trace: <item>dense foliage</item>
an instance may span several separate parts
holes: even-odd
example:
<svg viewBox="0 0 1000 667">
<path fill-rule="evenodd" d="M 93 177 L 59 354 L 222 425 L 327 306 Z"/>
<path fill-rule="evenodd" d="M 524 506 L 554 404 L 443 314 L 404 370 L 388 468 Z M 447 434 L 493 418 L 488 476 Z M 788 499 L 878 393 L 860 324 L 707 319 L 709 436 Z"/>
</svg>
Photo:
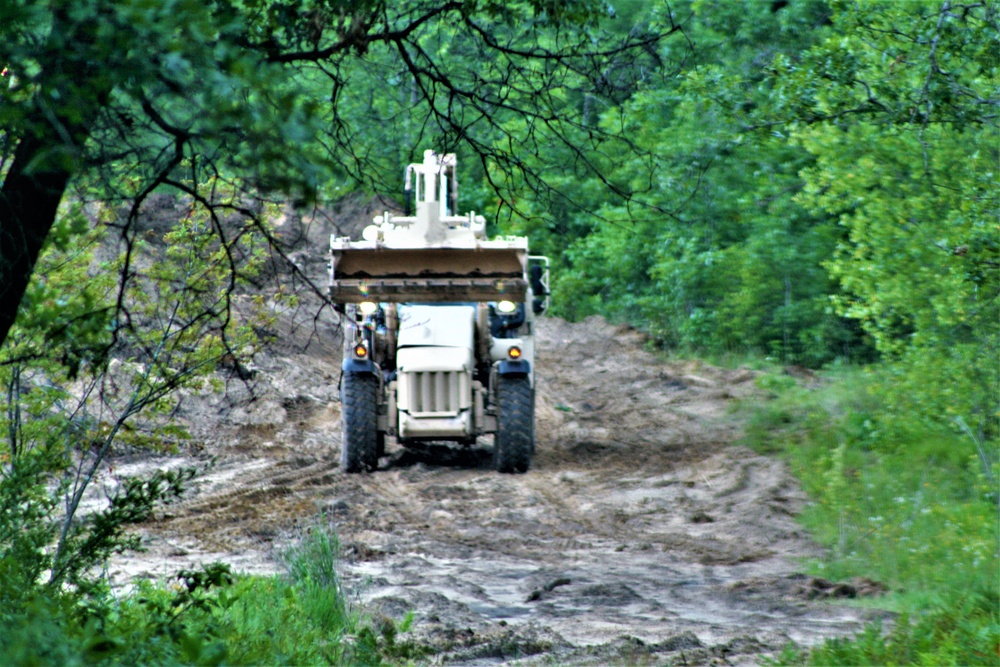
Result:
<svg viewBox="0 0 1000 667">
<path fill-rule="evenodd" d="M 725 351 L 758 351 L 812 366 L 838 357 L 869 358 L 873 350 L 895 357 L 909 347 L 948 346 L 968 333 L 980 356 L 996 358 L 996 345 L 988 342 L 997 318 L 997 92 L 996 9 L 989 5 L 951 11 L 947 3 L 729 3 L 693 2 L 674 5 L 695 48 L 682 73 L 648 84 L 601 119 L 604 124 L 618 124 L 653 156 L 602 173 L 630 197 L 617 202 L 586 181 L 579 187 L 586 211 L 550 211 L 522 224 L 561 260 L 557 279 L 571 297 L 558 302 L 566 315 L 617 312 L 652 329 L 667 343 Z"/>
<path fill-rule="evenodd" d="M 351 605 L 336 574 L 338 544 L 328 525 L 320 522 L 282 555 L 286 574 L 272 577 L 235 576 L 226 565 L 215 563 L 198 570 L 180 571 L 170 582 L 141 582 L 133 593 L 121 597 L 105 591 L 93 591 L 85 597 L 36 588 L 19 604 L 11 604 L 8 597 L 0 614 L 0 655 L 8 665 L 81 665 L 329 665 L 336 664 L 369 665 L 395 664 L 422 656 L 421 648 L 402 638 L 412 620 L 370 619 Z"/>
</svg>

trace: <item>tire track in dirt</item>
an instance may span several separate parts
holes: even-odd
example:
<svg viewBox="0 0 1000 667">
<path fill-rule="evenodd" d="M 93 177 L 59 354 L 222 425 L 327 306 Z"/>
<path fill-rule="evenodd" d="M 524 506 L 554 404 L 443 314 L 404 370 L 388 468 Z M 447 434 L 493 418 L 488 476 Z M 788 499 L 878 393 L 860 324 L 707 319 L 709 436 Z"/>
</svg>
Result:
<svg viewBox="0 0 1000 667">
<path fill-rule="evenodd" d="M 374 612 L 395 618 L 413 610 L 415 636 L 438 649 L 437 662 L 501 665 L 516 656 L 522 664 L 590 664 L 683 659 L 690 664 L 753 663 L 791 639 L 806 643 L 859 629 L 864 612 L 805 600 L 794 559 L 819 553 L 793 520 L 807 501 L 782 464 L 734 445 L 741 426 L 727 411 L 731 399 L 756 397 L 752 371 L 719 369 L 695 362 L 667 363 L 646 350 L 640 333 L 593 318 L 576 325 L 549 318 L 540 322 L 537 397 L 538 452 L 526 475 L 499 475 L 490 469 L 490 438 L 467 450 L 431 445 L 419 450 L 402 450 L 391 443 L 375 474 L 345 475 L 336 470 L 340 439 L 336 384 L 338 362 L 326 343 L 313 355 L 307 346 L 263 360 L 257 401 L 227 410 L 189 402 L 192 429 L 217 462 L 186 501 L 168 508 L 159 520 L 145 527 L 154 547 L 145 559 L 118 562 L 119 577 L 168 572 L 201 560 L 221 558 L 251 572 L 277 571 L 273 556 L 319 515 L 336 529 L 343 544 L 345 585 Z"/>
</svg>

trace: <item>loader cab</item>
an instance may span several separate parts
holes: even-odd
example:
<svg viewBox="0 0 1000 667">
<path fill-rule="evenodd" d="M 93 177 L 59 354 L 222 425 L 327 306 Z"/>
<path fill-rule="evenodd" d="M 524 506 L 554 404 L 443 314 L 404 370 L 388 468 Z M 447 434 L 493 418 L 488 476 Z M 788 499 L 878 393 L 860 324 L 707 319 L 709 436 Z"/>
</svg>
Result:
<svg viewBox="0 0 1000 667">
<path fill-rule="evenodd" d="M 426 210 L 433 209 L 440 220 L 457 215 L 458 191 L 455 156 L 451 154 L 442 156 L 427 150 L 423 162 L 408 165 L 404 174 L 404 209 L 407 216 L 414 214 L 419 215 Z"/>
</svg>

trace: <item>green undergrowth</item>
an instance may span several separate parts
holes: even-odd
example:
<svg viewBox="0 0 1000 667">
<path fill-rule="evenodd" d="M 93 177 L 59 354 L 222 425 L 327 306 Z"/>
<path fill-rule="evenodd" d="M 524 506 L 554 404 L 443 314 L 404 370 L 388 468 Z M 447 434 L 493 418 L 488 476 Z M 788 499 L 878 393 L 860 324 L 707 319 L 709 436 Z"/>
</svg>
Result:
<svg viewBox="0 0 1000 667">
<path fill-rule="evenodd" d="M 995 665 L 1000 663 L 1000 560 L 998 556 L 998 443 L 978 439 L 957 425 L 951 429 L 894 412 L 890 400 L 892 379 L 885 369 L 841 367 L 806 383 L 780 373 L 764 373 L 756 379 L 768 398 L 742 404 L 748 420 L 744 442 L 760 452 L 784 457 L 812 500 L 799 518 L 826 550 L 826 558 L 805 564 L 812 574 L 836 581 L 865 576 L 889 587 L 885 597 L 859 602 L 901 614 L 885 629 L 875 624 L 855 638 L 831 640 L 809 651 L 789 646 L 775 664 L 854 665 Z"/>
<path fill-rule="evenodd" d="M 35 587 L 15 607 L 0 611 L 0 665 L 120 665 L 125 666 L 224 665 L 360 665 L 403 664 L 424 654 L 419 646 L 399 639 L 413 620 L 407 617 L 400 624 L 384 617 L 374 621 L 347 600 L 337 574 L 337 541 L 330 530 L 318 526 L 284 554 L 285 576 L 234 576 L 226 565 L 214 564 L 199 570 L 181 572 L 172 580 L 156 584 L 144 582 L 125 595 L 91 591 L 87 596 Z"/>
</svg>

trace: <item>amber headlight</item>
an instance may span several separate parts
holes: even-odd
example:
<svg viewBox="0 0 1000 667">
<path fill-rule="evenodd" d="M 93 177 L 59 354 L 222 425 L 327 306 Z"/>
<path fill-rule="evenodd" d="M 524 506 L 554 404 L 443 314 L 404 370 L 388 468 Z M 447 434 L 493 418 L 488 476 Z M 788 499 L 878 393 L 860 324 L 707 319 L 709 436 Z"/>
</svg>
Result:
<svg viewBox="0 0 1000 667">
<path fill-rule="evenodd" d="M 520 359 L 522 355 L 522 350 L 517 346 L 513 346 L 508 349 L 508 355 L 510 359 L 515 360 Z"/>
</svg>

